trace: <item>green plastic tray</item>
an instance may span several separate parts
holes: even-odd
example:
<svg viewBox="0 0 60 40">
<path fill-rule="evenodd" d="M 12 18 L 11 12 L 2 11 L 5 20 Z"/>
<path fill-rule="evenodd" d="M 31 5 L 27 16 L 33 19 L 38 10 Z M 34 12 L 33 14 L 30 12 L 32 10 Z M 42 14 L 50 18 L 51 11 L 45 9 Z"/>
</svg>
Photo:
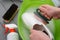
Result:
<svg viewBox="0 0 60 40">
<path fill-rule="evenodd" d="M 29 8 L 32 8 L 33 9 L 33 8 L 38 8 L 40 5 L 43 5 L 43 4 L 49 4 L 49 5 L 53 5 L 53 3 L 52 0 L 23 0 L 23 2 L 22 4 L 19 11 L 19 14 L 18 14 L 18 30 L 19 30 L 19 33 L 23 40 L 30 40 L 29 35 L 30 35 L 30 30 L 26 28 L 26 26 L 23 21 L 23 22 L 21 17 L 22 17 L 22 14 L 28 10 Z M 54 36 L 55 36 L 55 39 L 57 39 L 57 37 L 60 37 L 60 36 L 58 36 L 58 35 L 60 35 L 59 33 L 60 33 L 59 31 L 60 29 L 58 28 L 58 26 L 60 26 L 59 24 L 59 21 L 57 22 L 56 20 L 54 20 L 55 21 L 54 24 L 57 24 L 55 26 L 56 29 L 55 30 L 57 31 L 55 32 Z M 55 33 L 58 32 L 58 33 Z M 57 26 L 58 25 L 58 26 Z M 56 26 L 57 26 L 57 27 Z M 57 34 L 58 34 L 58 35 Z M 57 37 L 56 37 L 57 36 Z M 58 39 L 59 39 L 59 38 Z"/>
</svg>

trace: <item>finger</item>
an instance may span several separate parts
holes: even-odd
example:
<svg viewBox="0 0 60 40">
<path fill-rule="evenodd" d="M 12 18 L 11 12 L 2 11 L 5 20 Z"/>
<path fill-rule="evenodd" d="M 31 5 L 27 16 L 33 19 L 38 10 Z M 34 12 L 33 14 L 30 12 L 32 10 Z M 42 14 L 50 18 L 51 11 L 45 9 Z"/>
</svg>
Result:
<svg viewBox="0 0 60 40">
<path fill-rule="evenodd" d="M 33 35 L 30 35 L 30 40 L 32 36 Z"/>
<path fill-rule="evenodd" d="M 58 17 L 53 17 L 54 19 L 58 19 Z"/>
<path fill-rule="evenodd" d="M 46 8 L 49 7 L 49 8 L 53 6 L 47 4 L 45 5 L 43 5 L 41 6 Z"/>
<path fill-rule="evenodd" d="M 38 30 L 31 29 L 31 33 L 33 33 L 37 31 Z"/>
<path fill-rule="evenodd" d="M 47 9 L 46 9 L 42 7 L 40 7 L 40 11 L 43 13 L 47 13 Z"/>
<path fill-rule="evenodd" d="M 55 18 L 58 19 L 60 19 L 60 17 Z"/>
<path fill-rule="evenodd" d="M 31 34 L 32 32 L 32 30 L 34 29 L 30 29 Z"/>
<path fill-rule="evenodd" d="M 53 7 L 49 5 L 43 5 L 40 7 L 43 7 L 47 9 L 48 10 Z"/>
<path fill-rule="evenodd" d="M 59 16 L 57 17 L 56 18 L 56 19 L 60 19 L 60 16 Z"/>
<path fill-rule="evenodd" d="M 34 40 L 34 36 L 32 35 L 30 35 L 30 40 Z"/>
<path fill-rule="evenodd" d="M 60 19 L 60 15 L 58 15 L 58 19 Z"/>
<path fill-rule="evenodd" d="M 46 15 L 45 16 L 45 17 L 49 19 L 51 18 Z"/>
</svg>

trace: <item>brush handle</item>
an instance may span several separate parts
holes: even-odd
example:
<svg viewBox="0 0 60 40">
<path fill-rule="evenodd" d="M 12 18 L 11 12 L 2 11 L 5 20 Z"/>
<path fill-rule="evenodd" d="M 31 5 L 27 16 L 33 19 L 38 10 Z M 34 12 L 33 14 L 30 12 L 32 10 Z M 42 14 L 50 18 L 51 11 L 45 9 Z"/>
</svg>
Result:
<svg viewBox="0 0 60 40">
<path fill-rule="evenodd" d="M 48 20 L 49 22 L 52 18 L 52 17 L 49 19 L 41 14 L 40 11 L 40 9 L 37 9 L 36 11 L 40 17 L 48 23 L 49 23 Z"/>
</svg>

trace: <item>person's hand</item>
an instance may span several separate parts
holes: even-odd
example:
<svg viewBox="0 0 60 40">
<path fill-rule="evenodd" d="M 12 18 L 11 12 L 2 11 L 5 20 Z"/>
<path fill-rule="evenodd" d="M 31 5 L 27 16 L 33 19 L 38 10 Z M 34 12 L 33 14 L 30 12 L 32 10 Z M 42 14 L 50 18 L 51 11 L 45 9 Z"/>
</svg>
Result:
<svg viewBox="0 0 60 40">
<path fill-rule="evenodd" d="M 50 40 L 50 39 L 46 34 L 41 31 L 31 30 L 31 32 L 30 39 L 33 40 Z"/>
<path fill-rule="evenodd" d="M 50 16 L 48 17 L 52 17 L 56 19 L 60 19 L 60 8 L 55 7 L 48 5 L 41 5 L 43 6 L 39 6 L 41 7 L 39 8 L 43 15 L 46 16 L 46 14 Z"/>
</svg>

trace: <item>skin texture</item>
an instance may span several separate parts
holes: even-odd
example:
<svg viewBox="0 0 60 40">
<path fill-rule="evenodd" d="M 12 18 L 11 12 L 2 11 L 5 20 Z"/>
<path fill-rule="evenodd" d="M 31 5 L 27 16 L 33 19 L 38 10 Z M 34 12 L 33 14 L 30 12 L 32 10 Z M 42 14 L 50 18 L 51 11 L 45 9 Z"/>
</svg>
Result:
<svg viewBox="0 0 60 40">
<path fill-rule="evenodd" d="M 48 5 L 41 5 L 39 8 L 42 14 L 47 17 L 48 14 L 49 17 L 48 18 L 54 17 L 52 18 L 56 19 L 60 19 L 60 8 L 55 7 Z M 46 34 L 41 31 L 39 31 L 32 29 L 31 32 L 30 39 L 33 40 L 51 40 Z M 46 14 L 47 14 L 47 15 L 46 16 Z"/>
</svg>

